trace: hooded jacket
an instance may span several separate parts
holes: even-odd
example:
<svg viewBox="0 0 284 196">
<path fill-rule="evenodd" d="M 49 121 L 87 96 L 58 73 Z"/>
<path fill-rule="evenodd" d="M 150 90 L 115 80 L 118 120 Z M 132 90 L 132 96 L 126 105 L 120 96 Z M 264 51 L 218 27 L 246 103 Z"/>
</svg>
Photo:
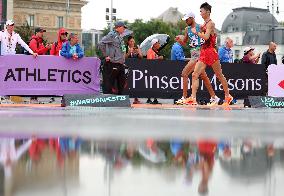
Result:
<svg viewBox="0 0 284 196">
<path fill-rule="evenodd" d="M 60 37 L 62 33 L 68 32 L 65 30 L 67 29 L 62 28 L 60 30 L 59 28 L 58 35 L 58 40 L 54 43 L 53 43 L 51 48 L 50 55 L 52 55 L 59 56 L 59 52 L 62 48 L 63 43 L 67 41 L 67 39 L 63 41 L 62 41 Z"/>
<path fill-rule="evenodd" d="M 38 55 L 45 55 L 47 53 L 48 49 L 49 48 L 46 48 L 43 44 L 43 38 L 39 37 L 35 35 L 33 35 L 30 41 L 29 46 L 33 52 L 38 53 Z"/>
<path fill-rule="evenodd" d="M 125 62 L 125 47 L 123 39 L 116 31 L 112 31 L 105 36 L 104 36 L 99 44 L 99 47 L 105 57 L 110 57 L 110 62 L 115 63 L 124 64 Z"/>
</svg>

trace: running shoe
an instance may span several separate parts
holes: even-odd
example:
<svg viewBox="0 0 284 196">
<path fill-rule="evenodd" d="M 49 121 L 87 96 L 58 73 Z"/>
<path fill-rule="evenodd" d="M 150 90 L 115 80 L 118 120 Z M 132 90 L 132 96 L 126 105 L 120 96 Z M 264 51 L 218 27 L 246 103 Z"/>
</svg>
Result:
<svg viewBox="0 0 284 196">
<path fill-rule="evenodd" d="M 184 105 L 185 104 L 184 101 L 187 100 L 183 97 L 181 97 L 178 101 L 177 100 L 175 104 L 178 105 Z"/>
<path fill-rule="evenodd" d="M 226 97 L 225 96 L 224 104 L 223 102 L 222 106 L 229 106 L 232 101 L 233 101 L 233 97 L 230 95 Z"/>
<path fill-rule="evenodd" d="M 210 102 L 206 105 L 210 106 L 214 106 L 218 105 L 218 104 L 220 100 L 220 98 L 216 96 L 215 97 L 211 97 L 210 100 Z"/>
<path fill-rule="evenodd" d="M 14 104 L 14 102 L 10 100 L 11 99 L 7 96 L 3 96 L 3 98 L 1 95 L 0 99 L 1 98 L 0 104 Z"/>
<path fill-rule="evenodd" d="M 187 105 L 198 105 L 196 99 L 197 98 L 192 97 L 190 97 L 188 98 L 183 102 Z"/>
</svg>

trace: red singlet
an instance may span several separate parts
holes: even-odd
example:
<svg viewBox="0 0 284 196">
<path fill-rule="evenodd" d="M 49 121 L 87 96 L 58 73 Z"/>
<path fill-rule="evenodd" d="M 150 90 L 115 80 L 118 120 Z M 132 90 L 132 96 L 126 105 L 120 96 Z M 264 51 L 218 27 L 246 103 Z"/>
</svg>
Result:
<svg viewBox="0 0 284 196">
<path fill-rule="evenodd" d="M 200 57 L 199 61 L 200 61 L 209 66 L 213 65 L 217 60 L 219 60 L 218 52 L 216 50 L 216 40 L 217 36 L 215 33 L 213 36 L 211 33 L 209 39 L 205 41 L 205 43 L 201 46 Z M 204 24 L 201 28 L 201 31 L 205 33 L 206 31 L 206 25 L 211 19 L 209 21 Z"/>
</svg>

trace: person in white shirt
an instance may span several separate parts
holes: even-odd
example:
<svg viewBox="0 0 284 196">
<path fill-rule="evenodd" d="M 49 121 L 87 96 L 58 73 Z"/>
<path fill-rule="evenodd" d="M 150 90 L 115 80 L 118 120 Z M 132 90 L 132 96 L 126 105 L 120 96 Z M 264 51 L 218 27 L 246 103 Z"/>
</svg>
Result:
<svg viewBox="0 0 284 196">
<path fill-rule="evenodd" d="M 33 52 L 29 47 L 22 39 L 19 34 L 14 32 L 14 22 L 11 20 L 7 20 L 6 23 L 6 28 L 5 30 L 0 32 L 1 51 L 1 55 L 15 55 L 16 53 L 16 47 L 17 43 L 21 45 L 23 47 L 31 54 L 35 57 L 39 54 Z"/>
<path fill-rule="evenodd" d="M 18 33 L 14 32 L 14 22 L 11 20 L 7 20 L 6 23 L 6 28 L 4 31 L 0 31 L 1 52 L 1 55 L 5 56 L 6 55 L 15 55 L 16 53 L 16 49 L 17 43 L 21 45 L 23 47 L 31 54 L 35 57 L 39 56 L 38 55 L 38 54 L 33 52 L 29 47 L 22 39 Z M 0 103 L 14 103 L 6 96 L 0 96 Z"/>
</svg>

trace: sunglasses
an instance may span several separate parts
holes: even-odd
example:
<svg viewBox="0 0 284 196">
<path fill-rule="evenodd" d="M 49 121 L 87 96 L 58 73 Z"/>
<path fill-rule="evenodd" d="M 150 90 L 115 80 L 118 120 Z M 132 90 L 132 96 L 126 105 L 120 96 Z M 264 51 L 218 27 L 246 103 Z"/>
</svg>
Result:
<svg viewBox="0 0 284 196">
<path fill-rule="evenodd" d="M 66 35 L 67 37 L 68 33 L 66 31 L 65 33 L 61 33 L 61 35 Z"/>
</svg>

